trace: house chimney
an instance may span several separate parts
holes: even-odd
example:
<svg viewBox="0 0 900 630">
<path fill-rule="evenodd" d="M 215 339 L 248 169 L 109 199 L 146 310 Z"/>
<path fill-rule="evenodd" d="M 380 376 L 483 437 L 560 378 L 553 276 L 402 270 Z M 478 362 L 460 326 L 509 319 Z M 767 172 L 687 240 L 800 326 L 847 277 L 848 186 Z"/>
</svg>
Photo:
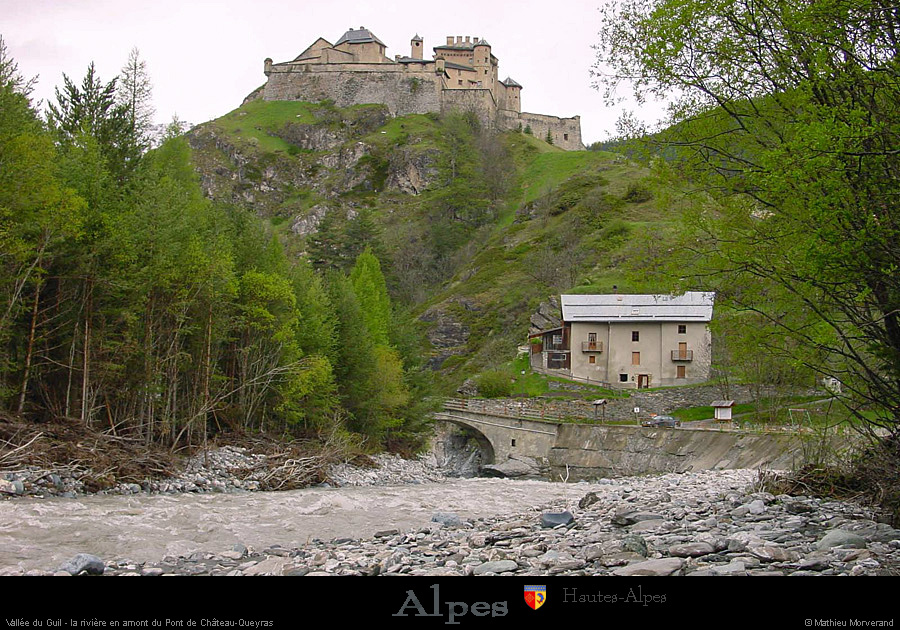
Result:
<svg viewBox="0 0 900 630">
<path fill-rule="evenodd" d="M 462 44 L 462 36 L 456 36 L 456 43 L 458 44 Z"/>
<path fill-rule="evenodd" d="M 470 43 L 470 36 L 466 36 L 465 38 L 465 42 L 468 43 Z"/>
<path fill-rule="evenodd" d="M 453 36 L 447 36 L 447 42 L 446 42 L 448 46 L 451 45 L 453 45 L 454 41 L 454 40 Z"/>
</svg>

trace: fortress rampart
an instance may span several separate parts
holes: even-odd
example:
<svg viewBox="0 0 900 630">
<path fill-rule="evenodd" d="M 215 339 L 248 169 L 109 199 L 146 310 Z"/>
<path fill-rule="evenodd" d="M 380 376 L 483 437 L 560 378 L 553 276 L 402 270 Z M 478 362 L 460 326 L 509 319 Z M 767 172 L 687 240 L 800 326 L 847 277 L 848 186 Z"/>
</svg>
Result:
<svg viewBox="0 0 900 630">
<path fill-rule="evenodd" d="M 422 56 L 423 40 L 418 35 L 411 40 L 410 57 L 397 56 L 392 60 L 384 55 L 386 46 L 367 29 L 349 30 L 333 45 L 321 37 L 291 62 L 275 63 L 266 59 L 264 70 L 268 79 L 259 96 L 265 100 L 296 100 L 316 102 L 330 98 L 340 107 L 375 103 L 385 105 L 393 116 L 420 113 L 458 111 L 473 111 L 485 125 L 502 130 L 515 130 L 530 127 L 535 137 L 546 139 L 548 133 L 556 146 L 569 150 L 583 150 L 579 116 L 568 118 L 520 112 L 522 86 L 510 78 L 499 81 L 498 62 L 486 40 L 478 38 L 447 37 L 447 44 L 435 47 L 434 59 L 426 60 Z"/>
</svg>

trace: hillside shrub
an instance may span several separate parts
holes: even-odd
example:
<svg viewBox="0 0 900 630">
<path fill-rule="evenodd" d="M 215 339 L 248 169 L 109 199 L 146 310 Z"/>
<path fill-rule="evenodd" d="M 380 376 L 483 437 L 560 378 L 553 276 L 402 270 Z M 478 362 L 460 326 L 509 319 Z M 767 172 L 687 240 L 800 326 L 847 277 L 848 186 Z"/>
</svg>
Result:
<svg viewBox="0 0 900 630">
<path fill-rule="evenodd" d="M 653 193 L 648 187 L 641 183 L 637 182 L 633 182 L 629 184 L 623 197 L 626 202 L 633 203 L 640 203 L 648 201 L 653 198 Z"/>
<path fill-rule="evenodd" d="M 497 398 L 510 396 L 512 392 L 512 377 L 507 371 L 495 369 L 486 371 L 477 377 L 476 384 L 480 395 L 487 398 Z"/>
</svg>

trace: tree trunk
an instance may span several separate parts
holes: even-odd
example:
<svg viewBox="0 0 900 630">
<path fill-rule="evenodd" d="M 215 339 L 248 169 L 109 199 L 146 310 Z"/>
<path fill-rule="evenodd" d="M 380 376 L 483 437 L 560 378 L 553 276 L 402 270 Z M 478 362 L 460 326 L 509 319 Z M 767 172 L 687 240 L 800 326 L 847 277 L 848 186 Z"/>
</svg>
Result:
<svg viewBox="0 0 900 630">
<path fill-rule="evenodd" d="M 83 353 L 81 405 L 81 420 L 90 426 L 90 415 L 91 413 L 89 397 L 90 383 L 90 351 L 91 329 L 92 305 L 92 281 L 88 280 L 86 284 L 85 307 L 83 344 Z"/>
<path fill-rule="evenodd" d="M 43 282 L 38 278 L 35 289 L 35 293 L 33 302 L 31 322 L 25 360 L 24 372 L 18 400 L 17 412 L 20 416 L 23 413 L 30 374 L 33 357 L 34 342 L 38 316 L 40 295 Z M 37 265 L 40 266 L 40 258 Z"/>
</svg>

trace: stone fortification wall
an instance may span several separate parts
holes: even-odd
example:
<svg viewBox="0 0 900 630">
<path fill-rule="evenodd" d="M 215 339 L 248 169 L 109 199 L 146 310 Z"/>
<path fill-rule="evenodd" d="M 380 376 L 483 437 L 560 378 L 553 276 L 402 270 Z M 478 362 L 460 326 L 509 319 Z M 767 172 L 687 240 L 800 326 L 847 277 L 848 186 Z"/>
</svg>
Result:
<svg viewBox="0 0 900 630">
<path fill-rule="evenodd" d="M 554 116 L 507 110 L 499 110 L 498 115 L 498 124 L 500 128 L 513 130 L 518 129 L 520 124 L 523 129 L 530 126 L 534 136 L 543 140 L 549 131 L 553 140 L 554 145 L 566 150 L 585 150 L 581 139 L 580 116 L 569 118 L 561 118 Z"/>
<path fill-rule="evenodd" d="M 468 89 L 464 90 L 452 89 L 443 89 L 441 112 L 455 111 L 466 112 L 472 111 L 476 114 L 483 125 L 493 127 L 495 119 L 496 105 L 491 89 Z"/>
<path fill-rule="evenodd" d="M 330 99 L 339 107 L 376 103 L 385 104 L 393 117 L 416 113 L 440 112 L 441 108 L 441 86 L 439 77 L 433 73 L 411 71 L 401 66 L 393 67 L 389 64 L 345 64 L 333 65 L 306 64 L 283 69 L 273 66 L 262 94 L 263 100 L 297 100 L 315 102 Z"/>
</svg>

